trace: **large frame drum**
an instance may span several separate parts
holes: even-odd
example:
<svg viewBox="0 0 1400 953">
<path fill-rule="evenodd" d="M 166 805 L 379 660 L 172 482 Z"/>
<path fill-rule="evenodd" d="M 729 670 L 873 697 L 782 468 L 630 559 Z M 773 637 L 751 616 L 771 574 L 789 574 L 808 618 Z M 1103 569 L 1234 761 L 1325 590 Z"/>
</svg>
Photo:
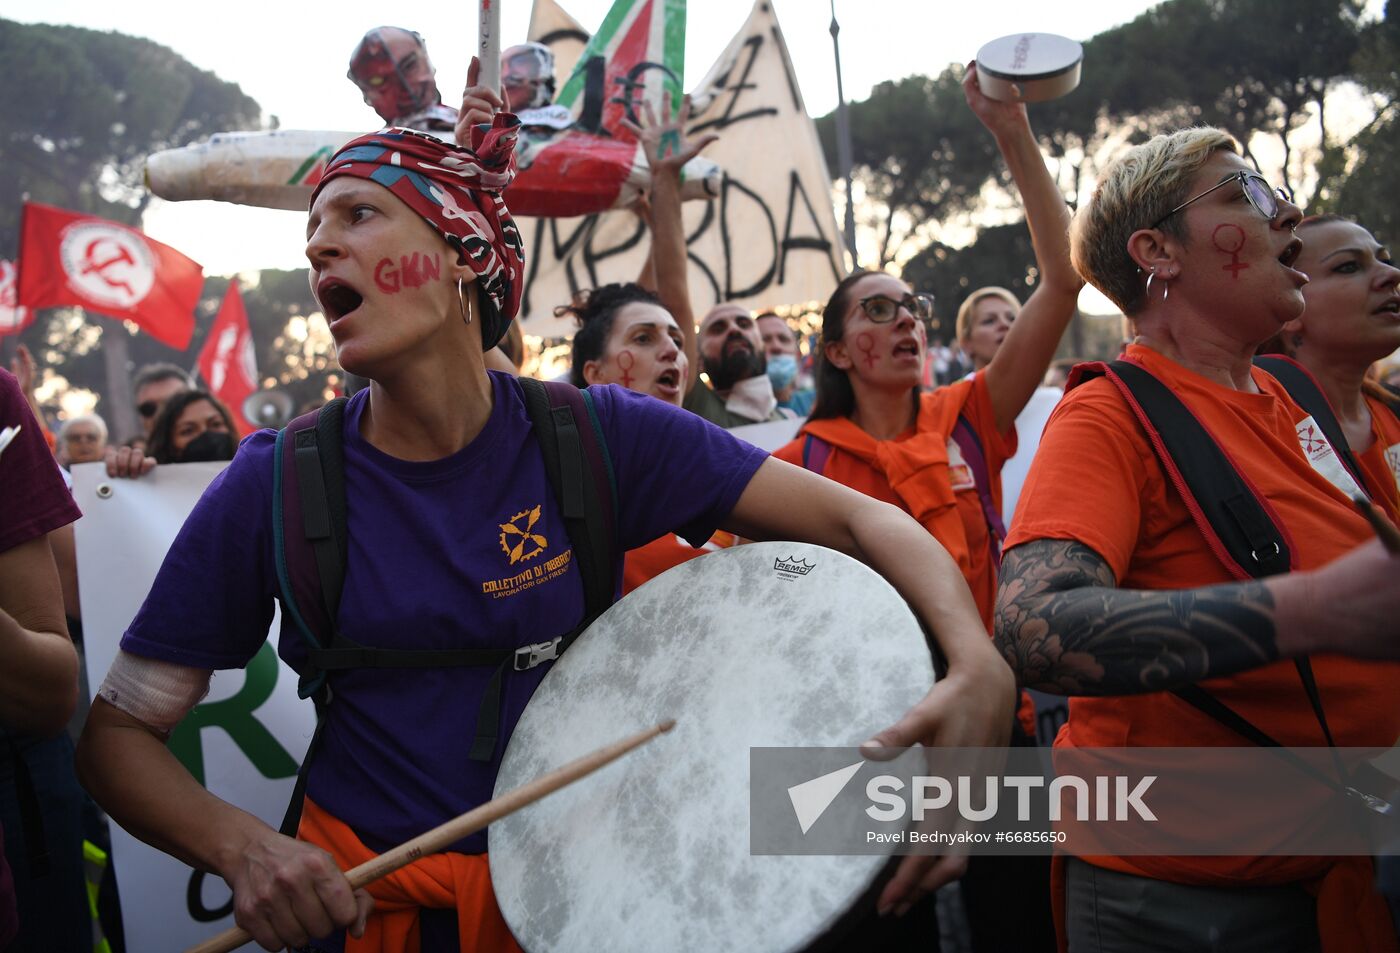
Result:
<svg viewBox="0 0 1400 953">
<path fill-rule="evenodd" d="M 750 854 L 749 775 L 751 747 L 856 746 L 895 721 L 927 692 L 935 677 L 922 627 L 900 595 L 874 571 L 841 553 L 802 543 L 765 543 L 740 546 L 684 563 L 645 584 L 599 618 L 547 675 L 514 731 L 496 782 L 497 795 L 620 736 L 672 717 L 675 729 L 617 763 L 490 827 L 490 866 L 497 900 L 514 934 L 530 953 L 623 953 L 627 951 L 789 951 L 806 949 L 829 934 L 858 902 L 868 904 L 889 858 L 882 856 L 754 856 Z"/>
</svg>

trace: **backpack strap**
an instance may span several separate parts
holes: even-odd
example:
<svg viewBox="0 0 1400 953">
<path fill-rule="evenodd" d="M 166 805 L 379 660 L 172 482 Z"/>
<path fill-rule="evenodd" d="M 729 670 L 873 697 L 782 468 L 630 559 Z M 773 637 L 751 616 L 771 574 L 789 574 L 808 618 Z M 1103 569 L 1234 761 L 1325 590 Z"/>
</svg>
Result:
<svg viewBox="0 0 1400 953">
<path fill-rule="evenodd" d="M 831 444 L 819 437 L 808 433 L 803 444 L 802 459 L 802 467 L 817 474 L 824 474 L 824 469 L 832 450 Z"/>
<path fill-rule="evenodd" d="M 991 491 L 992 477 L 980 438 L 967 417 L 960 412 L 951 437 L 958 446 L 965 462 L 971 471 L 988 531 L 989 556 L 994 570 L 999 571 L 1001 563 L 1002 547 L 1007 534 L 1003 519 L 994 502 Z"/>
<path fill-rule="evenodd" d="M 1292 569 L 1291 548 L 1274 512 L 1235 466 L 1203 423 L 1162 382 L 1140 365 L 1118 359 L 1108 365 L 1101 362 L 1077 365 L 1067 385 L 1067 391 L 1093 377 L 1104 376 L 1114 383 L 1144 429 L 1165 473 L 1178 491 L 1199 530 L 1226 568 L 1239 579 L 1260 579 Z M 1172 693 L 1210 717 L 1258 745 L 1282 751 L 1280 744 L 1196 683 L 1175 688 Z M 1294 659 L 1300 678 L 1328 746 L 1335 748 L 1308 656 Z M 1347 778 L 1339 759 L 1334 756 L 1340 778 Z"/>
<path fill-rule="evenodd" d="M 1254 365 L 1266 371 L 1281 383 L 1291 399 L 1313 419 L 1358 486 L 1373 500 L 1374 494 L 1366 482 L 1364 473 L 1354 456 L 1339 422 L 1322 388 L 1308 370 L 1291 358 L 1277 355 L 1267 355 L 1254 358 Z"/>
<path fill-rule="evenodd" d="M 1077 365 L 1066 390 L 1094 377 L 1105 376 L 1114 384 L 1136 416 L 1168 478 L 1182 498 L 1192 518 L 1218 560 L 1238 579 L 1260 578 L 1289 571 L 1292 562 L 1290 545 L 1271 507 L 1240 472 L 1201 421 L 1163 383 L 1139 364 L 1118 360 L 1108 364 L 1100 362 Z"/>
</svg>

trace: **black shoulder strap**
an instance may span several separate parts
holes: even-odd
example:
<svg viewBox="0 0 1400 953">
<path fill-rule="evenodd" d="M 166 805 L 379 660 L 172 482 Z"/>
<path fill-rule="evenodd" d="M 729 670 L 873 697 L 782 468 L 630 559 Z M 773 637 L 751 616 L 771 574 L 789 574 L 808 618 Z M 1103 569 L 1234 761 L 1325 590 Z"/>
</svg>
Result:
<svg viewBox="0 0 1400 953">
<path fill-rule="evenodd" d="M 585 599 L 585 619 L 590 623 L 613 603 L 616 586 L 617 551 L 615 513 L 615 490 L 605 442 L 591 405 L 591 395 L 566 382 L 543 382 L 522 376 L 520 380 L 528 412 L 543 455 L 547 476 L 558 500 L 583 584 Z"/>
<path fill-rule="evenodd" d="M 1068 387 L 1072 388 L 1088 377 L 1105 375 L 1115 384 L 1134 411 L 1166 473 L 1178 491 L 1201 532 L 1228 570 L 1239 578 L 1263 578 L 1290 570 L 1291 554 L 1281 529 L 1206 427 L 1161 381 L 1140 365 L 1120 360 L 1106 364 L 1079 365 Z M 1277 749 L 1279 743 L 1197 684 L 1174 688 L 1173 693 L 1199 710 L 1257 744 Z M 1307 696 L 1328 746 L 1335 747 L 1308 657 L 1294 660 Z"/>
<path fill-rule="evenodd" d="M 1209 431 L 1170 389 L 1140 365 L 1120 360 L 1107 365 L 1081 365 L 1084 376 L 1105 373 L 1119 389 L 1140 421 L 1167 475 L 1181 495 L 1193 519 L 1219 559 L 1238 578 L 1261 578 L 1289 571 L 1292 559 L 1285 537 L 1256 492 L 1246 481 Z"/>
<path fill-rule="evenodd" d="M 1374 495 L 1366 482 L 1364 473 L 1353 455 L 1340 424 L 1325 394 L 1313 376 L 1302 366 L 1289 358 L 1275 355 L 1267 355 L 1254 358 L 1254 364 L 1269 373 L 1281 383 L 1293 401 L 1312 418 L 1358 485 L 1373 499 Z"/>
<path fill-rule="evenodd" d="M 313 426 L 294 431 L 294 464 L 302 511 L 302 532 L 312 548 L 320 586 L 319 598 L 331 631 L 339 629 L 336 623 L 343 586 L 348 545 L 347 512 L 344 478 L 343 422 L 346 398 L 337 398 L 320 408 Z"/>
</svg>

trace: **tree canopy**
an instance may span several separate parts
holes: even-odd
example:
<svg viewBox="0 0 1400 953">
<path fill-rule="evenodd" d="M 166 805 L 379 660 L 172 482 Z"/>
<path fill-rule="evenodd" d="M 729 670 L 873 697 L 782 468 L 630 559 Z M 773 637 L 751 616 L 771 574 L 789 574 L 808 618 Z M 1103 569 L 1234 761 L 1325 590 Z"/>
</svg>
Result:
<svg viewBox="0 0 1400 953">
<path fill-rule="evenodd" d="M 1381 22 L 1363 22 L 1363 0 L 1168 0 L 1128 22 L 1086 41 L 1081 86 L 1063 99 L 1029 106 L 1031 119 L 1068 202 L 1074 207 L 1097 174 L 1125 148 L 1158 133 L 1188 125 L 1222 126 L 1240 139 L 1245 155 L 1309 210 L 1341 211 L 1380 232 L 1393 231 L 1400 201 L 1383 183 L 1400 154 L 1400 118 L 1393 103 L 1400 88 L 1400 37 L 1395 0 L 1391 0 Z M 908 277 L 936 293 L 943 315 L 955 310 L 965 293 L 984 284 L 1004 285 L 1022 294 L 1034 280 L 1034 257 L 1022 225 L 1019 240 L 984 214 L 1010 182 L 992 140 L 965 105 L 959 85 L 964 67 L 952 64 L 935 78 L 913 77 L 877 86 L 866 100 L 849 106 L 857 199 L 864 198 L 864 235 L 876 250 L 875 268 L 901 262 Z M 1376 118 L 1349 140 L 1338 140 L 1335 95 L 1345 88 L 1352 100 L 1368 98 Z M 817 121 L 829 166 L 837 176 L 834 114 Z M 977 236 L 962 248 L 952 248 L 949 237 L 972 230 Z"/>
<path fill-rule="evenodd" d="M 170 49 L 145 39 L 66 26 L 30 25 L 0 19 L 0 55 L 17 81 L 0 88 L 0 161 L 8 172 L 0 183 L 0 257 L 13 258 L 17 252 L 19 215 L 25 198 L 138 226 L 149 195 L 143 185 L 144 159 L 152 152 L 197 141 L 219 131 L 259 127 L 262 109 L 236 85 L 194 66 Z M 130 370 L 156 360 L 192 368 L 229 283 L 225 278 L 209 278 L 196 309 L 196 333 L 183 354 L 111 321 L 89 322 L 74 308 L 45 309 L 21 338 L 35 354 L 42 369 L 63 376 L 71 386 L 99 393 L 98 412 L 113 420 L 111 400 L 128 401 L 125 381 L 108 382 L 103 351 L 121 334 Z M 317 309 L 303 270 L 260 272 L 243 289 L 260 372 L 300 404 L 320 397 L 337 372 L 327 339 L 304 319 Z"/>
</svg>

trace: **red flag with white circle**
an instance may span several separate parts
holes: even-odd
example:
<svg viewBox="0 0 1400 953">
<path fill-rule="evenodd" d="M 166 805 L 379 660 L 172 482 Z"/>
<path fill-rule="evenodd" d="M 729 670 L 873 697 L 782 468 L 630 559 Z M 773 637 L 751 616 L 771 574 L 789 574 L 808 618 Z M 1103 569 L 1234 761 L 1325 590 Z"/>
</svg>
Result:
<svg viewBox="0 0 1400 953">
<path fill-rule="evenodd" d="M 15 263 L 5 260 L 0 260 L 0 336 L 17 333 L 25 329 L 33 321 L 34 313 L 31 309 L 18 306 L 17 295 L 17 267 Z"/>
<path fill-rule="evenodd" d="M 134 322 L 147 333 L 171 347 L 182 350 L 188 346 L 194 327 L 194 311 L 203 283 L 202 266 L 176 250 L 151 239 L 138 230 L 107 220 L 37 203 L 24 204 L 17 303 L 30 308 L 75 305 L 105 315 Z"/>
<path fill-rule="evenodd" d="M 258 378 L 255 354 L 245 307 L 240 292 L 238 283 L 235 279 L 230 284 L 218 314 L 198 357 L 198 371 L 210 391 L 230 409 L 241 436 L 258 429 L 245 418 L 243 411 L 244 402 L 256 391 Z"/>
</svg>

